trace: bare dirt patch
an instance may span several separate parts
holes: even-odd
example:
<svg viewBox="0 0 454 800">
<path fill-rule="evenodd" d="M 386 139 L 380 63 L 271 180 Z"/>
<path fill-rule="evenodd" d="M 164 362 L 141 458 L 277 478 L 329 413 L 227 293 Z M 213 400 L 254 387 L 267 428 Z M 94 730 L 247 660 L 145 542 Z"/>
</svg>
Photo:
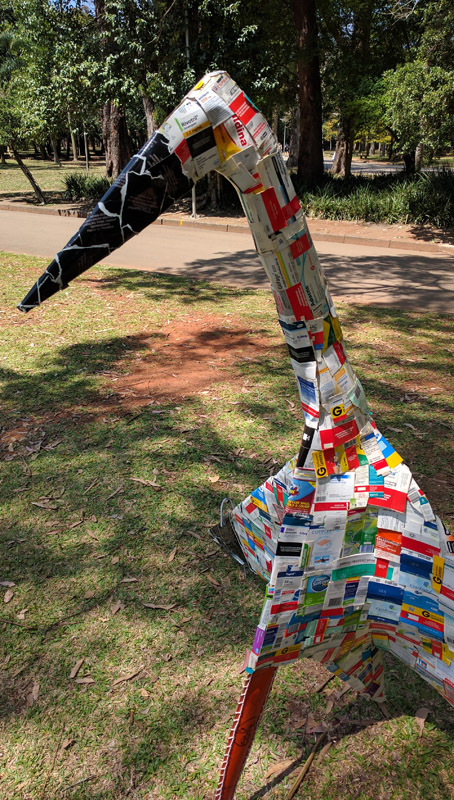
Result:
<svg viewBox="0 0 454 800">
<path fill-rule="evenodd" d="M 113 379 L 112 390 L 122 398 L 121 404 L 123 409 L 132 408 L 143 405 L 151 400 L 165 401 L 185 398 L 210 389 L 216 384 L 232 378 L 231 368 L 243 361 L 263 357 L 269 349 L 278 346 L 276 340 L 254 333 L 240 320 L 227 316 L 203 314 L 203 317 L 188 317 L 167 323 L 157 332 L 144 340 L 148 351 L 127 374 L 118 375 Z"/>
</svg>

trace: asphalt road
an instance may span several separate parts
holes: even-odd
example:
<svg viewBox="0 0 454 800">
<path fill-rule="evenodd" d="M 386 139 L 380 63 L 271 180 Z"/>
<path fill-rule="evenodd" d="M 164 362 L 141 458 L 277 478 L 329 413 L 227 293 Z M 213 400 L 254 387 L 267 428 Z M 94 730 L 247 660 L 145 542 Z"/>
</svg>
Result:
<svg viewBox="0 0 454 800">
<path fill-rule="evenodd" d="M 452 257 L 441 254 L 425 254 L 400 250 L 318 241 L 317 248 L 334 299 L 357 303 L 454 314 L 454 265 Z M 203 279 L 222 283 L 257 288 L 267 287 L 268 283 L 249 234 L 152 225 L 102 262 L 108 265 Z M 78 229 L 82 220 L 2 210 L 0 214 L 0 249 L 9 252 L 41 256 L 51 259 Z M 31 286 L 17 286 L 18 303 Z"/>
<path fill-rule="evenodd" d="M 351 167 L 352 173 L 359 174 L 372 174 L 401 172 L 404 168 L 402 164 L 396 164 L 384 162 L 378 162 L 366 160 L 352 160 L 352 164 Z M 324 160 L 324 169 L 330 173 L 332 165 L 332 160 Z"/>
</svg>

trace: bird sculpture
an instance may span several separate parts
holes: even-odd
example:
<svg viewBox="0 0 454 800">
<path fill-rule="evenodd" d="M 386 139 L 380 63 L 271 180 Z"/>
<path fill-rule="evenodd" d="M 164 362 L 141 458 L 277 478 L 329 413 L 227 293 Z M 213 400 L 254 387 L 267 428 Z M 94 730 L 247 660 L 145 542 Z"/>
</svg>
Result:
<svg viewBox="0 0 454 800">
<path fill-rule="evenodd" d="M 454 542 L 401 458 L 375 425 L 360 382 L 346 355 L 340 323 L 280 148 L 266 119 L 226 72 L 213 72 L 203 77 L 121 173 L 77 233 L 57 255 L 18 307 L 28 312 L 144 228 L 191 188 L 193 183 L 214 170 L 225 176 L 238 191 L 260 259 L 268 277 L 299 390 L 303 422 L 299 453 L 239 504 L 230 517 L 248 566 L 267 582 L 266 596 L 246 668 L 247 675 L 222 765 L 216 800 L 232 799 L 277 669 L 302 657 L 314 658 L 358 692 L 364 692 L 377 701 L 383 700 L 383 651 L 394 653 L 454 705 Z"/>
</svg>

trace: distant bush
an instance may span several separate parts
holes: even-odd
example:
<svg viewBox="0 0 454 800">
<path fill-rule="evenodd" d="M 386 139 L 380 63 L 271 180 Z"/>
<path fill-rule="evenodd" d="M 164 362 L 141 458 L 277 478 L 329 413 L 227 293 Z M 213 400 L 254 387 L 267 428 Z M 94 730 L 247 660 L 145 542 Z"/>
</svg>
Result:
<svg viewBox="0 0 454 800">
<path fill-rule="evenodd" d="M 305 213 L 309 216 L 341 220 L 360 220 L 378 223 L 409 223 L 422 224 L 429 223 L 440 228 L 454 227 L 454 171 L 444 171 L 423 173 L 410 177 L 402 173 L 372 176 L 356 176 L 346 179 L 325 175 L 321 185 L 311 190 L 301 187 L 298 193 Z"/>
<path fill-rule="evenodd" d="M 64 198 L 69 201 L 86 200 L 98 201 L 105 193 L 109 189 L 111 182 L 106 178 L 83 173 L 75 173 L 65 177 L 64 182 L 65 180 Z"/>
</svg>

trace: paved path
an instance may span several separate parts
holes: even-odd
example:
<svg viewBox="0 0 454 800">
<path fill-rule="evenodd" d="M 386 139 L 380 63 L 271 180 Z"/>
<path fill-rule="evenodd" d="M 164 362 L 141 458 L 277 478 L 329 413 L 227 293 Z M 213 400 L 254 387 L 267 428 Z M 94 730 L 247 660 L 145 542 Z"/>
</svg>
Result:
<svg viewBox="0 0 454 800">
<path fill-rule="evenodd" d="M 316 246 L 334 298 L 351 302 L 454 314 L 454 262 L 452 257 L 437 253 L 429 254 L 396 249 L 321 241 L 317 241 Z M 250 239 L 243 233 L 216 231 L 197 228 L 169 227 L 154 224 L 102 262 L 109 265 L 192 277 L 234 285 L 257 287 L 267 287 L 268 283 Z M 50 260 L 77 230 L 82 220 L 48 215 L 29 214 L 4 210 L 0 215 L 0 250 L 46 257 Z"/>
</svg>

